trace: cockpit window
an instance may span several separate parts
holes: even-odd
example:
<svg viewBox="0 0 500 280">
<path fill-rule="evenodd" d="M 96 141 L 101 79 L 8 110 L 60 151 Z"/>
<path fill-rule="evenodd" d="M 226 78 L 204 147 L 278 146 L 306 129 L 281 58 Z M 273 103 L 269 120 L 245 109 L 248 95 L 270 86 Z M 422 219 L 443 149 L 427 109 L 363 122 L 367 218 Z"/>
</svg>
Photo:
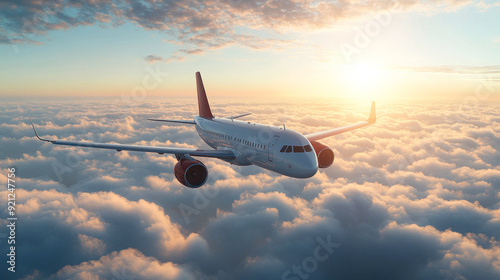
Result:
<svg viewBox="0 0 500 280">
<path fill-rule="evenodd" d="M 293 152 L 296 153 L 303 153 L 304 151 L 304 147 L 302 146 L 293 146 Z"/>
<path fill-rule="evenodd" d="M 310 145 L 300 146 L 295 146 L 285 145 L 281 148 L 280 153 L 291 153 L 292 151 L 295 153 L 301 153 L 314 151 Z"/>
</svg>

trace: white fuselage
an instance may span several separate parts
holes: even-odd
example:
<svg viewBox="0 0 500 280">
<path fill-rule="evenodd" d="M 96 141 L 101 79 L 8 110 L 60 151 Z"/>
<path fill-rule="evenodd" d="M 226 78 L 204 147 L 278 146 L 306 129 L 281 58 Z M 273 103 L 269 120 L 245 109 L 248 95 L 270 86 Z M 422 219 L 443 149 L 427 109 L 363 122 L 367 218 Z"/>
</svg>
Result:
<svg viewBox="0 0 500 280">
<path fill-rule="evenodd" d="M 219 118 L 207 119 L 199 117 L 195 117 L 196 129 L 200 137 L 210 146 L 215 149 L 220 150 L 228 149 L 234 152 L 237 157 L 233 160 L 226 160 L 234 165 L 254 165 L 288 176 L 298 178 L 308 178 L 313 176 L 317 173 L 318 167 L 317 157 L 310 143 L 304 136 L 297 132 L 279 127 L 265 125 L 229 119 L 223 119 Z"/>
</svg>

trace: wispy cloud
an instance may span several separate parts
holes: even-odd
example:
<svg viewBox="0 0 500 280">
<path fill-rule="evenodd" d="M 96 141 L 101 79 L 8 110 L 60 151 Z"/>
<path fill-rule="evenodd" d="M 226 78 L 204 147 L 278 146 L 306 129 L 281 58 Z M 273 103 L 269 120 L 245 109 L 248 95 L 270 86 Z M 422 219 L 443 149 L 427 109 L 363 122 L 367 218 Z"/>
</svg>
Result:
<svg viewBox="0 0 500 280">
<path fill-rule="evenodd" d="M 449 65 L 442 65 L 444 66 L 439 66 L 405 67 L 398 67 L 395 69 L 410 70 L 408 71 L 420 72 L 443 73 L 467 74 L 500 74 L 500 65 L 484 66 L 471 66 Z"/>
<path fill-rule="evenodd" d="M 464 78 L 476 80 L 483 80 L 487 81 L 494 82 L 500 81 L 500 65 L 482 66 L 474 66 L 452 65 L 443 65 L 441 66 L 434 66 L 400 67 L 395 67 L 396 70 L 409 71 L 409 72 L 424 73 L 452 74 L 462 75 Z"/>
<path fill-rule="evenodd" d="M 143 59 L 145 60 L 145 61 L 149 63 L 153 63 L 158 61 L 162 61 L 163 59 L 163 57 L 155 55 L 149 55 Z"/>
<path fill-rule="evenodd" d="M 179 51 L 189 54 L 200 54 L 204 52 L 204 50 L 198 48 L 196 49 L 180 49 Z"/>
</svg>

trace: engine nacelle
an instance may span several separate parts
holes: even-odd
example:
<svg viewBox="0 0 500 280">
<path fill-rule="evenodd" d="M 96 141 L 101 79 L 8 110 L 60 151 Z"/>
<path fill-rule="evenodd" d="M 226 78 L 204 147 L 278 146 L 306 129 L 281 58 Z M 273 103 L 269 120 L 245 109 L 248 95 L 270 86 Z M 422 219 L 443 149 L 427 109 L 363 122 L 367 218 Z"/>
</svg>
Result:
<svg viewBox="0 0 500 280">
<path fill-rule="evenodd" d="M 311 141 L 311 145 L 312 145 L 317 156 L 318 162 L 318 167 L 321 168 L 327 168 L 333 164 L 334 160 L 334 151 L 325 145 L 315 141 Z"/>
<path fill-rule="evenodd" d="M 191 188 L 198 188 L 205 184 L 208 177 L 208 171 L 205 165 L 201 162 L 197 160 L 190 158 L 181 158 L 175 166 L 174 171 L 176 177 L 179 182 L 184 185 Z"/>
</svg>

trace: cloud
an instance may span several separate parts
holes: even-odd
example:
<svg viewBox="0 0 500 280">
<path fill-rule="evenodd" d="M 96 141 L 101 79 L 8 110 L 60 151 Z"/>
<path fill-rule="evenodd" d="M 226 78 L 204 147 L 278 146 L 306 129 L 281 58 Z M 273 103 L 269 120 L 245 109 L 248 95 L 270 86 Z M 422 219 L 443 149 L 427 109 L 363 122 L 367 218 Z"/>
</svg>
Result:
<svg viewBox="0 0 500 280">
<path fill-rule="evenodd" d="M 79 193 L 74 195 L 53 190 L 43 191 L 35 190 L 28 192 L 21 189 L 17 191 L 19 207 L 17 211 L 20 216 L 26 217 L 25 224 L 34 232 L 40 233 L 39 237 L 44 242 L 18 247 L 18 252 L 24 254 L 31 251 L 38 252 L 27 254 L 25 260 L 34 270 L 44 275 L 51 274 L 70 259 L 70 263 L 80 262 L 93 257 L 128 248 L 123 246 L 121 239 L 134 239 L 138 242 L 129 246 L 140 247 L 142 252 L 155 255 L 164 260 L 170 259 L 179 260 L 186 258 L 191 258 L 193 253 L 202 257 L 205 244 L 196 233 L 184 236 L 177 225 L 171 222 L 169 218 L 158 205 L 141 200 L 133 202 L 111 192 L 87 193 Z M 80 254 L 73 254 L 71 258 L 59 253 L 77 249 Z M 26 232 L 18 234 L 19 240 L 24 240 L 31 233 Z M 63 250 L 48 250 L 50 246 L 63 247 Z M 45 255 L 46 261 L 40 261 L 41 254 Z M 43 230 L 44 226 L 49 226 L 50 231 Z M 64 274 L 69 269 L 63 269 Z"/>
<path fill-rule="evenodd" d="M 92 253 L 99 254 L 99 255 L 103 253 L 105 248 L 105 245 L 100 239 L 82 234 L 78 234 L 78 238 L 84 251 L 86 251 L 92 254 Z"/>
<path fill-rule="evenodd" d="M 204 52 L 204 50 L 197 48 L 199 49 L 182 49 L 179 51 L 189 54 L 200 54 Z"/>
<path fill-rule="evenodd" d="M 106 256 L 102 256 L 99 260 L 86 262 L 72 266 L 65 266 L 56 274 L 51 277 L 51 279 L 131 279 L 129 277 L 143 279 L 195 279 L 193 275 L 181 267 L 170 262 L 162 263 L 153 257 L 148 257 L 144 255 L 139 251 L 132 249 L 126 249 L 118 252 L 114 252 Z"/>
<path fill-rule="evenodd" d="M 122 106 L 112 101 L 19 102 L 8 101 L 0 105 L 0 140 L 3 146 L 0 166 L 16 167 L 16 203 L 19 220 L 17 254 L 24 257 L 16 277 L 30 279 L 118 279 L 122 278 L 217 279 L 296 278 L 302 273 L 312 279 L 336 278 L 341 279 L 380 277 L 391 279 L 497 279 L 500 275 L 498 232 L 500 228 L 499 196 L 500 176 L 500 131 L 497 120 L 500 106 L 492 100 L 465 107 L 458 103 L 380 103 L 377 124 L 320 141 L 335 150 L 336 158 L 331 168 L 320 170 L 313 178 L 301 180 L 285 177 L 254 166 L 237 167 L 216 159 L 201 159 L 208 168 L 210 177 L 207 184 L 199 189 L 184 188 L 175 178 L 173 171 L 176 161 L 174 156 L 54 146 L 36 139 L 24 116 L 27 111 L 39 117 L 34 120 L 42 137 L 133 144 L 207 148 L 191 126 L 166 125 L 144 120 L 151 117 L 190 119 L 196 112 L 196 103 L 190 100 L 143 100 Z M 302 132 L 311 132 L 352 123 L 366 118 L 366 106 L 349 105 L 335 106 L 314 101 L 283 103 L 280 107 L 264 102 L 248 103 L 212 100 L 213 111 L 225 115 L 252 110 L 248 120 L 280 124 L 286 114 L 287 128 Z M 0 182 L 7 182 L 6 173 L 1 173 Z M 7 197 L 7 190 L 2 190 L 0 196 Z M 0 226 L 6 227 L 6 220 L 0 220 Z M 326 259 L 315 258 L 315 252 Z"/>
<path fill-rule="evenodd" d="M 149 55 L 143 59 L 145 60 L 145 61 L 149 63 L 153 63 L 158 61 L 162 61 L 164 59 L 160 56 L 154 55 Z"/>
<path fill-rule="evenodd" d="M 173 55 L 169 58 L 164 60 L 165 63 L 168 63 L 176 61 L 184 61 L 185 59 L 185 57 L 184 56 L 180 56 L 180 55 L 175 54 Z"/>
<path fill-rule="evenodd" d="M 419 73 L 432 73 L 451 74 L 455 74 L 462 75 L 471 79 L 479 80 L 487 82 L 495 82 L 500 81 L 500 65 L 482 66 L 473 66 L 451 65 L 443 65 L 441 66 L 434 66 L 412 67 L 396 67 L 396 69 L 405 71 L 409 71 Z"/>
<path fill-rule="evenodd" d="M 483 10 L 489 9 L 495 5 L 468 1 L 451 1 L 447 0 L 435 1 L 431 4 L 426 1 L 364 1 L 362 5 L 355 1 L 297 1 L 293 0 L 279 1 L 235 1 L 231 0 L 199 1 L 169 1 L 165 2 L 129 1 L 124 2 L 103 0 L 88 2 L 78 2 L 62 0 L 55 2 L 22 1 L 22 3 L 4 2 L 0 5 L 0 43 L 14 44 L 23 43 L 38 43 L 37 39 L 51 31 L 98 24 L 104 26 L 114 26 L 130 22 L 147 30 L 158 30 L 165 34 L 168 39 L 189 44 L 194 47 L 190 50 L 219 48 L 235 44 L 257 49 L 264 48 L 287 42 L 271 38 L 248 35 L 248 32 L 237 30 L 242 26 L 254 30 L 268 30 L 277 38 L 275 31 L 292 30 L 315 30 L 332 27 L 340 21 L 367 16 L 373 13 L 385 11 L 394 12 L 415 10 L 425 12 L 455 11 L 466 6 L 476 6 Z"/>
<path fill-rule="evenodd" d="M 477 67 L 473 66 L 469 66 L 447 65 L 442 66 L 424 67 L 399 67 L 399 69 L 404 69 L 413 71 L 418 72 L 427 72 L 444 73 L 451 74 L 449 73 L 462 74 L 496 74 L 500 73 L 500 66 L 496 65 L 488 66 L 481 66 Z"/>
</svg>

